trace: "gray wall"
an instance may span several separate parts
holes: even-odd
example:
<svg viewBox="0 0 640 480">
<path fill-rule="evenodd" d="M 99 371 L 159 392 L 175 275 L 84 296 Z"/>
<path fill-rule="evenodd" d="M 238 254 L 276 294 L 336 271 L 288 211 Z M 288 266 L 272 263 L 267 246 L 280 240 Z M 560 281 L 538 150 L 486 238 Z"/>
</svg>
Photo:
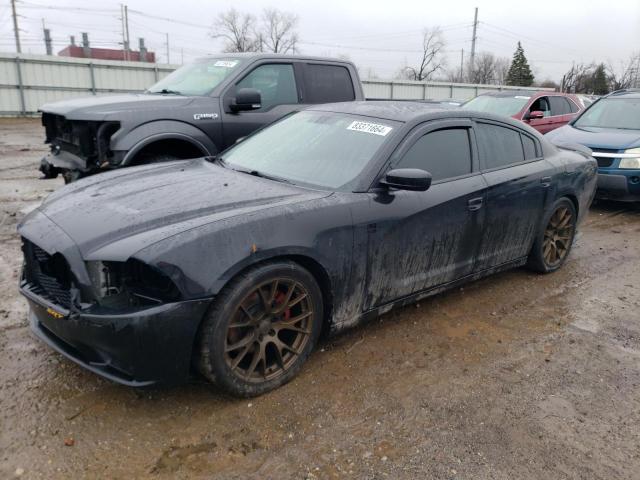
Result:
<svg viewBox="0 0 640 480">
<path fill-rule="evenodd" d="M 151 64 L 132 62 L 94 60 L 38 55 L 22 55 L 18 56 L 14 53 L 0 53 L 0 116 L 35 115 L 40 106 L 48 102 L 81 96 L 142 91 L 175 69 L 179 65 Z M 438 82 L 426 82 L 363 80 L 365 94 L 368 98 L 423 99 L 429 98 L 436 99 L 454 98 L 459 99 L 469 99 L 481 93 L 503 89 L 520 89 L 519 87 L 461 84 Z"/>
</svg>

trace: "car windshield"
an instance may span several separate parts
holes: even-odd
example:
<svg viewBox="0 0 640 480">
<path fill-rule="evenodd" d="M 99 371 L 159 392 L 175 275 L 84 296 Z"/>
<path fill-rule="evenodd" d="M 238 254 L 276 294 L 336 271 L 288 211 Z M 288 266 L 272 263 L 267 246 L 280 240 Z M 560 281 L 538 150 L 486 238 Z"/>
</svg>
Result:
<svg viewBox="0 0 640 480">
<path fill-rule="evenodd" d="M 159 94 L 174 94 L 192 96 L 200 96 L 207 95 L 231 73 L 242 62 L 236 58 L 215 58 L 197 61 L 194 63 L 186 65 L 176 70 L 160 81 L 148 89 L 146 93 Z"/>
<path fill-rule="evenodd" d="M 393 121 L 362 117 L 339 113 L 315 111 L 305 111 L 290 116 L 257 133 L 224 153 L 222 159 L 225 165 L 232 168 L 287 181 L 292 183 L 336 190 L 348 190 L 358 175 L 362 172 L 385 141 L 392 137 L 399 124 Z"/>
<path fill-rule="evenodd" d="M 573 126 L 578 127 L 596 127 L 625 129 L 640 130 L 640 98 L 615 98 L 609 97 L 596 102 L 582 115 L 574 122 Z"/>
<path fill-rule="evenodd" d="M 512 96 L 495 96 L 483 95 L 475 98 L 464 104 L 462 108 L 479 111 L 503 115 L 511 116 L 522 110 L 529 100 L 529 96 L 520 95 Z"/>
</svg>

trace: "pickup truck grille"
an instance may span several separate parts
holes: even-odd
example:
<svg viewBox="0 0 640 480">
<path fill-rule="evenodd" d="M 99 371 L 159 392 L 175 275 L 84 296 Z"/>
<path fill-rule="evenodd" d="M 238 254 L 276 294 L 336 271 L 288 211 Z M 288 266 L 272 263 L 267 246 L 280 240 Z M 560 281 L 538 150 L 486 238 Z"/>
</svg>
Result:
<svg viewBox="0 0 640 480">
<path fill-rule="evenodd" d="M 58 254 L 52 256 L 42 249 L 33 243 L 23 238 L 24 268 L 24 277 L 33 292 L 66 309 L 69 309 L 71 304 L 71 280 L 72 276 L 68 265 L 64 257 Z"/>
</svg>

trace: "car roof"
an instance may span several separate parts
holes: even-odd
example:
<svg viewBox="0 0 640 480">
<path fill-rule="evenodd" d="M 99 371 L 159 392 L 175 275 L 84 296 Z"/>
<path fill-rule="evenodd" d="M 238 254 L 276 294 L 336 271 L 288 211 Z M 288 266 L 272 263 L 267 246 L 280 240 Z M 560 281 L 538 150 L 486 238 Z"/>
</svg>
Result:
<svg viewBox="0 0 640 480">
<path fill-rule="evenodd" d="M 247 52 L 241 52 L 237 53 L 228 53 L 212 54 L 196 58 L 195 61 L 204 61 L 209 59 L 228 58 L 236 58 L 242 60 L 263 60 L 261 59 L 278 60 L 288 59 L 295 60 L 302 60 L 324 62 L 333 62 L 345 64 L 352 64 L 352 62 L 347 60 L 328 57 L 320 57 L 301 55 L 294 55 L 271 53 Z"/>
<path fill-rule="evenodd" d="M 317 105 L 306 109 L 314 111 L 323 111 L 365 116 L 407 123 L 415 124 L 430 120 L 449 118 L 482 118 L 508 124 L 527 131 L 533 130 L 523 123 L 507 117 L 490 113 L 457 108 L 455 109 L 435 103 L 426 103 L 418 101 L 406 101 L 390 100 L 388 101 L 367 101 L 345 102 Z"/>
<path fill-rule="evenodd" d="M 506 97 L 524 96 L 533 98 L 541 96 L 546 96 L 548 95 L 570 97 L 574 95 L 566 93 L 551 91 L 520 90 L 502 90 L 500 91 L 487 92 L 480 95 L 481 96 Z"/>
<path fill-rule="evenodd" d="M 615 91 L 606 96 L 605 98 L 610 97 L 618 97 L 631 98 L 635 99 L 640 98 L 640 89 L 625 89 L 623 90 Z"/>
</svg>

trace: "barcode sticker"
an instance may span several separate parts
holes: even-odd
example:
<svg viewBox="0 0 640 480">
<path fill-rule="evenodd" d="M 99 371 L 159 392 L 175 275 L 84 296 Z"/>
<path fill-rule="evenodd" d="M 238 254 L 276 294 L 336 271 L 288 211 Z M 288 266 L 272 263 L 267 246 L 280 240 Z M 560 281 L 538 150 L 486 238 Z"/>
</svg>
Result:
<svg viewBox="0 0 640 480">
<path fill-rule="evenodd" d="M 349 130 L 373 134 L 382 136 L 386 136 L 393 128 L 385 125 L 359 121 L 354 121 L 346 128 Z"/>
<path fill-rule="evenodd" d="M 233 68 L 234 67 L 237 65 L 238 61 L 229 61 L 219 60 L 214 63 L 214 66 L 219 67 Z"/>
</svg>

